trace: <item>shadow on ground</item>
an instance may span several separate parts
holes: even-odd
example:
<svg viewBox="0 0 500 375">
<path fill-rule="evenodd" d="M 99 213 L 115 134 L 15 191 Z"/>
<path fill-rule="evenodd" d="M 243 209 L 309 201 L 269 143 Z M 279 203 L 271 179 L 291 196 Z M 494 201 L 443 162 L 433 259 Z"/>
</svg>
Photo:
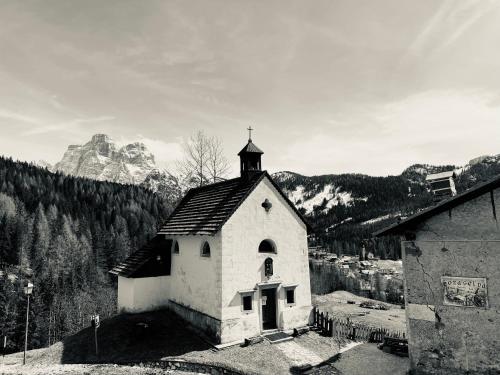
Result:
<svg viewBox="0 0 500 375">
<path fill-rule="evenodd" d="M 290 372 L 293 374 L 307 374 L 312 375 L 335 374 L 358 375 L 365 375 L 368 373 L 371 375 L 404 375 L 408 373 L 409 367 L 409 361 L 407 357 L 402 357 L 392 354 L 386 353 L 378 349 L 376 344 L 369 343 L 365 343 L 349 350 L 341 354 L 338 354 L 318 365 L 309 369 L 292 368 Z"/>
<path fill-rule="evenodd" d="M 95 351 L 94 329 L 90 327 L 83 330 L 72 336 L 66 338 L 63 342 L 60 362 L 64 364 L 109 363 L 121 363 L 158 360 L 164 357 L 177 357 L 189 352 L 208 350 L 211 346 L 186 327 L 186 323 L 174 314 L 165 310 L 160 311 L 137 314 L 123 314 L 103 321 L 97 331 L 98 351 L 98 357 Z"/>
</svg>

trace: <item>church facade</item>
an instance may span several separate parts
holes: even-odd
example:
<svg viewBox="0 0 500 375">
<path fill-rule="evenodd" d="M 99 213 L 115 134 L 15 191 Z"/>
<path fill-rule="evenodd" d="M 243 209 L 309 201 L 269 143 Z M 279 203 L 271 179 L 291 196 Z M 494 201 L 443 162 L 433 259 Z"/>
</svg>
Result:
<svg viewBox="0 0 500 375">
<path fill-rule="evenodd" d="M 261 170 L 261 150 L 250 140 L 240 152 L 240 177 L 190 190 L 162 227 L 155 239 L 112 270 L 118 277 L 118 309 L 125 312 L 141 312 L 161 308 L 169 308 L 203 331 L 216 343 L 238 342 L 274 330 L 288 331 L 308 324 L 311 313 L 311 301 L 307 245 L 308 224 L 267 172 Z"/>
</svg>

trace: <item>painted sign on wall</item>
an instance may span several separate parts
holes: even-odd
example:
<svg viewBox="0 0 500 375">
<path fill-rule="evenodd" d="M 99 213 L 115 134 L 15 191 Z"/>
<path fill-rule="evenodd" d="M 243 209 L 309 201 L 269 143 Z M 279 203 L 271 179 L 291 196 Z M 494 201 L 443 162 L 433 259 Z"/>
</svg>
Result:
<svg viewBox="0 0 500 375">
<path fill-rule="evenodd" d="M 450 306 L 474 307 L 479 308 L 488 308 L 487 287 L 487 283 L 486 278 L 475 278 L 459 277 L 441 276 L 441 282 L 443 286 L 444 296 L 443 304 Z"/>
</svg>

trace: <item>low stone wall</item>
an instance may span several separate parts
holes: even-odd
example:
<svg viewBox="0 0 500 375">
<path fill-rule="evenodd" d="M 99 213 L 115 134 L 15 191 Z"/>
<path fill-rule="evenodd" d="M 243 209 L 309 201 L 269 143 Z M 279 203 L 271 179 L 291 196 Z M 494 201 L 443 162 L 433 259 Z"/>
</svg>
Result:
<svg viewBox="0 0 500 375">
<path fill-rule="evenodd" d="M 221 340 L 221 321 L 215 318 L 172 300 L 169 300 L 168 308 L 176 314 L 196 328 L 200 329 L 208 338 L 212 343 L 216 344 L 220 344 Z"/>
<path fill-rule="evenodd" d="M 127 363 L 123 365 L 134 366 L 153 368 L 160 368 L 166 370 L 173 370 L 190 372 L 197 373 L 216 375 L 253 375 L 255 374 L 242 372 L 241 371 L 220 366 L 202 363 L 189 362 L 182 360 L 162 360 L 160 361 L 153 361 L 149 362 L 147 361 L 139 363 Z"/>
</svg>

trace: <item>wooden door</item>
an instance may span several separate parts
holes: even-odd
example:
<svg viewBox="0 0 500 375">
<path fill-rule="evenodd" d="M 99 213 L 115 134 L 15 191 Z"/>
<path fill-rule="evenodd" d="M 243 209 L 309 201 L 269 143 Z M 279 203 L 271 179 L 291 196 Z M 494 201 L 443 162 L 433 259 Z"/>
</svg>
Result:
<svg viewBox="0 0 500 375">
<path fill-rule="evenodd" d="M 262 289 L 261 292 L 262 317 L 262 324 L 263 330 L 268 330 L 277 328 L 276 321 L 276 288 L 271 288 L 267 289 Z"/>
</svg>

